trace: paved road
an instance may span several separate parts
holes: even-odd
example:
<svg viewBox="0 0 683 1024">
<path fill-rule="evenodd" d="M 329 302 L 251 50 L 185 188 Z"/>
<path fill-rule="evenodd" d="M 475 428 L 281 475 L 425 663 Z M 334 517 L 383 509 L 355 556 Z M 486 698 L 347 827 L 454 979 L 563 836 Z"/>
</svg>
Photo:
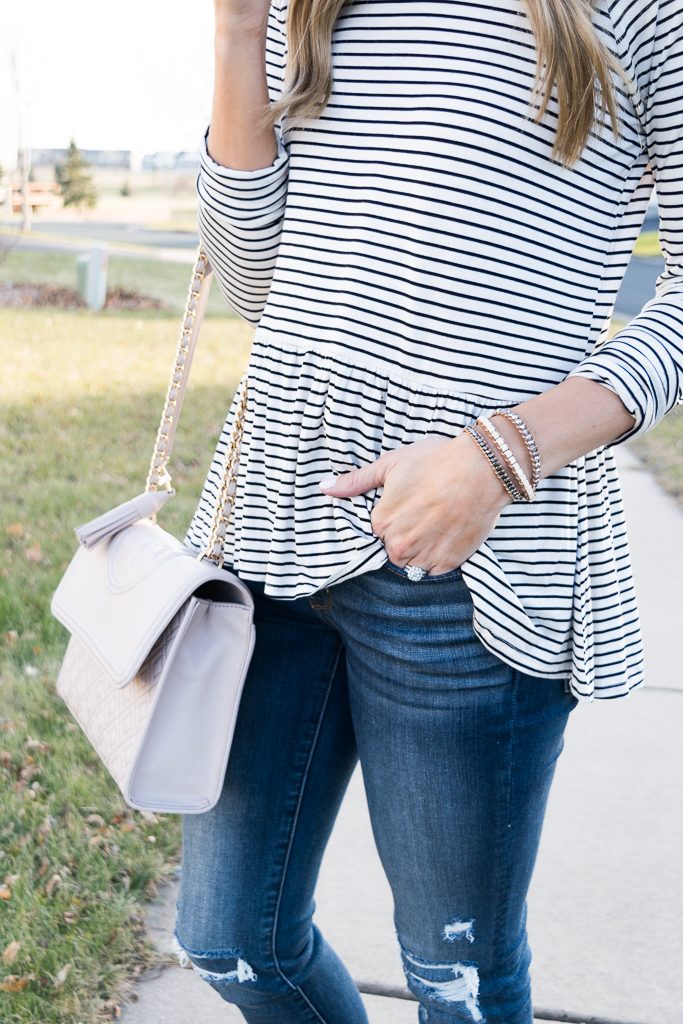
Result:
<svg viewBox="0 0 683 1024">
<path fill-rule="evenodd" d="M 138 224 L 101 221 L 68 222 L 50 221 L 34 218 L 32 229 L 41 236 L 55 235 L 55 243 L 60 244 L 67 238 L 82 239 L 87 238 L 100 244 L 112 243 L 126 245 L 141 245 L 153 247 L 192 249 L 196 247 L 197 239 L 194 232 L 157 230 L 146 228 Z M 16 230 L 16 223 L 0 222 L 0 228 Z M 50 244 L 46 238 L 45 245 Z M 71 246 L 67 242 L 66 249 Z"/>
</svg>

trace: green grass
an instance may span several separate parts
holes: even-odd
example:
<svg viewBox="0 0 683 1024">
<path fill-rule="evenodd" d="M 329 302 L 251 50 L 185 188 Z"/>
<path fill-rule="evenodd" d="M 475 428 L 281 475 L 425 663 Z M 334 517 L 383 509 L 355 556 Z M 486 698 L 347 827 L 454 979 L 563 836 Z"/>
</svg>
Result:
<svg viewBox="0 0 683 1024">
<path fill-rule="evenodd" d="M 146 942 L 141 906 L 178 859 L 179 821 L 176 816 L 149 816 L 130 810 L 56 693 L 54 683 L 69 635 L 48 609 L 51 596 L 77 547 L 73 527 L 143 490 L 176 345 L 178 325 L 161 314 L 110 315 L 52 310 L 0 310 L 0 334 L 12 343 L 0 382 L 0 446 L 3 470 L 0 528 L 0 783 L 0 1018 L 4 1024 L 85 1024 L 115 1019 L 120 999 L 135 976 L 158 957 Z M 181 539 L 195 506 L 225 414 L 248 355 L 252 329 L 242 321 L 215 318 L 203 324 L 170 468 L 177 494 L 159 513 L 159 523 Z"/>
<path fill-rule="evenodd" d="M 671 494 L 683 510 L 683 406 L 676 406 L 654 427 L 641 436 L 627 442 L 628 447 L 640 458 L 656 478 L 664 490 Z M 625 321 L 614 318 L 611 326 L 610 337 L 627 325 Z"/>
<path fill-rule="evenodd" d="M 661 257 L 662 255 L 659 239 L 658 230 L 641 232 L 637 241 L 634 250 L 634 254 L 641 257 Z"/>
<path fill-rule="evenodd" d="M 170 220 L 146 222 L 142 225 L 145 229 L 163 231 L 196 233 L 197 229 L 197 221 L 196 210 L 193 208 L 186 211 L 178 211 Z"/>
<path fill-rule="evenodd" d="M 143 258 L 131 258 L 110 255 L 108 263 L 107 288 L 124 287 L 158 299 L 165 304 L 174 316 L 182 313 L 186 301 L 192 267 L 191 257 L 186 264 Z M 77 253 L 47 252 L 23 252 L 15 249 L 0 261 L 0 282 L 48 283 L 75 288 L 77 283 L 76 270 Z M 215 280 L 211 288 L 205 316 L 209 318 L 215 316 L 236 318 L 221 296 Z M 119 314 L 115 311 L 110 311 L 115 316 Z M 102 311 L 105 317 L 109 311 Z"/>
</svg>

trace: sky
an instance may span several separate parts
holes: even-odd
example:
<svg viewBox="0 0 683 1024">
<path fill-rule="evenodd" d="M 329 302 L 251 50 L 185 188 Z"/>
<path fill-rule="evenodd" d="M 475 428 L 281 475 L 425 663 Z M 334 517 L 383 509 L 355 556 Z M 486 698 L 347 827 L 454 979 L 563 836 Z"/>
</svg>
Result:
<svg viewBox="0 0 683 1024">
<path fill-rule="evenodd" d="M 25 143 L 35 148 L 52 147 L 67 148 L 72 135 L 80 148 L 130 149 L 140 154 L 157 150 L 196 150 L 210 117 L 213 67 L 213 0 L 118 0 L 110 4 L 89 0 L 16 0 L 2 4 L 0 15 L 0 163 L 7 167 L 16 164 L 18 121 L 22 120 Z M 15 57 L 21 100 L 17 100 L 12 69 L 12 53 Z"/>
</svg>

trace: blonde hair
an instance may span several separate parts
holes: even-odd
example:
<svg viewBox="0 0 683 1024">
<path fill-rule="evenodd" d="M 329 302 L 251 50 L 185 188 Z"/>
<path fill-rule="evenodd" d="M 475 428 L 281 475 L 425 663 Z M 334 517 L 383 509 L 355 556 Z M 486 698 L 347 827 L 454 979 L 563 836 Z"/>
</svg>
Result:
<svg viewBox="0 0 683 1024">
<path fill-rule="evenodd" d="M 596 81 L 600 87 L 600 117 L 608 111 L 613 133 L 619 136 L 618 109 L 610 71 L 615 71 L 631 90 L 633 83 L 619 62 L 607 48 L 595 29 L 592 19 L 593 7 L 597 0 L 521 0 L 536 41 L 536 67 L 530 107 L 542 97 L 535 120 L 539 124 L 546 110 L 555 84 L 558 109 L 558 122 L 550 157 L 570 168 L 579 160 L 596 120 Z M 262 127 L 273 126 L 286 112 L 288 122 L 319 116 L 329 99 L 332 88 L 332 63 L 331 38 L 336 20 L 346 0 L 289 0 L 287 21 L 288 59 L 282 95 L 265 109 L 260 121 Z"/>
</svg>

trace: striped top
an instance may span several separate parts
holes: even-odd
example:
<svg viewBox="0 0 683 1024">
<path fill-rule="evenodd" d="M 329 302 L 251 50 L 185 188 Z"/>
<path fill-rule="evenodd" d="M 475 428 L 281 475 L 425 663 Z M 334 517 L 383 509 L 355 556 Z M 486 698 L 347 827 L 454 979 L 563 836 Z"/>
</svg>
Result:
<svg viewBox="0 0 683 1024">
<path fill-rule="evenodd" d="M 643 683 L 643 649 L 619 479 L 611 447 L 652 428 L 683 396 L 683 8 L 682 0 L 598 0 L 595 27 L 634 81 L 632 90 L 613 72 L 619 107 L 620 138 L 604 116 L 573 170 L 548 159 L 558 118 L 555 91 L 541 125 L 529 118 L 536 46 L 521 0 L 390 0 L 352 0 L 344 6 L 332 34 L 334 90 L 320 118 L 276 126 L 278 149 L 273 165 L 255 170 L 230 169 L 211 158 L 203 133 L 197 182 L 199 231 L 226 304 L 255 328 L 246 374 L 249 388 L 235 511 L 225 541 L 226 558 L 244 578 L 265 581 L 266 595 L 292 599 L 381 566 L 388 554 L 372 531 L 370 514 L 382 488 L 349 499 L 323 495 L 317 484 L 324 476 L 348 471 L 429 433 L 452 437 L 480 414 L 524 401 L 575 374 L 594 379 L 618 394 L 635 420 L 627 432 L 540 481 L 535 502 L 507 504 L 486 541 L 461 564 L 473 601 L 473 627 L 484 644 L 507 663 L 529 674 L 561 679 L 579 700 L 622 697 Z M 655 296 L 625 328 L 607 340 L 613 304 L 655 185 L 666 266 L 657 280 Z M 205 544 L 238 395 L 232 399 L 185 542 L 198 550 Z M 272 0 L 265 56 L 271 100 L 281 93 L 285 66 L 287 0 Z"/>
</svg>

